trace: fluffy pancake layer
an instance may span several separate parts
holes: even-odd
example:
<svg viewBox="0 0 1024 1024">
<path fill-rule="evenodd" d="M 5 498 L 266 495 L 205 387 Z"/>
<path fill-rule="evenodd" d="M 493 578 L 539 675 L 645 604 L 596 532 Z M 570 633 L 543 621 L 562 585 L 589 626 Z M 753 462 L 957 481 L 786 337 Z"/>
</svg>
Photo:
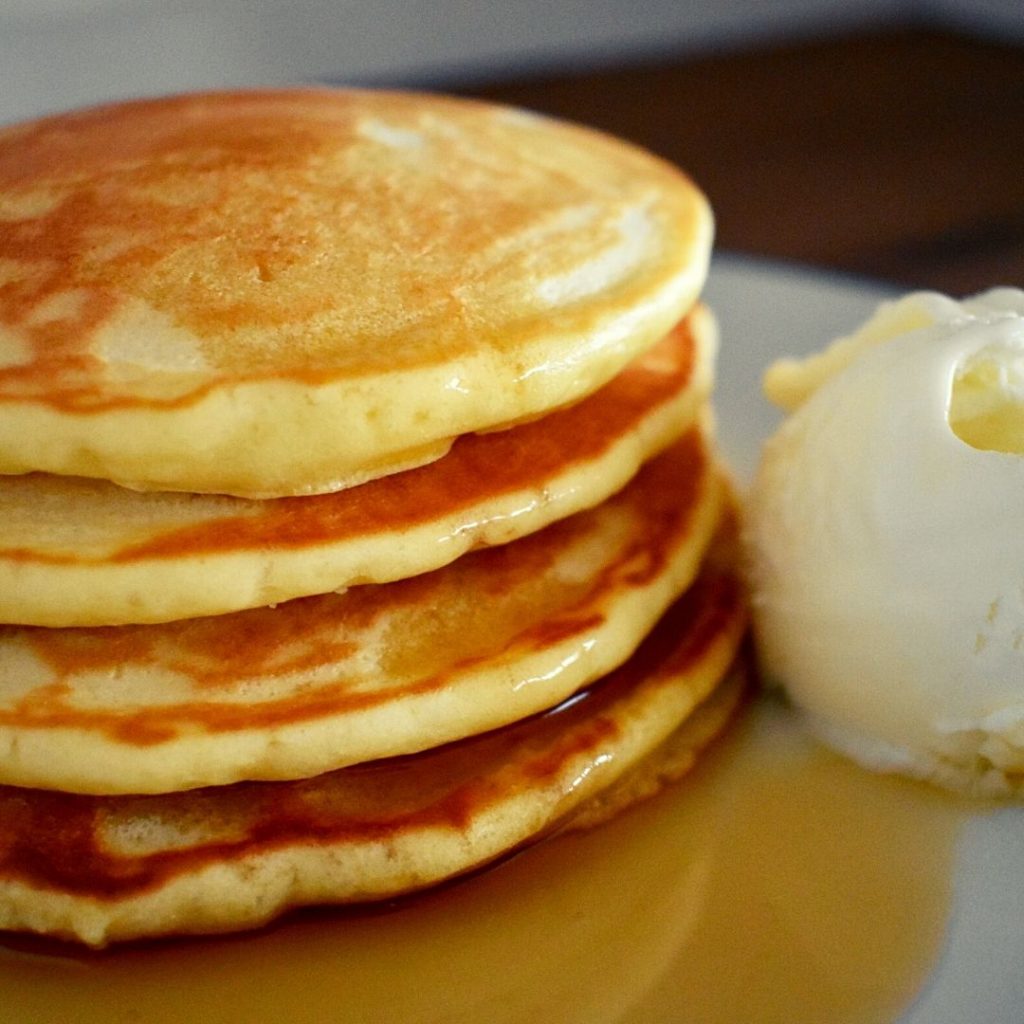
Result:
<svg viewBox="0 0 1024 1024">
<path fill-rule="evenodd" d="M 702 705 L 736 654 L 746 620 L 740 584 L 731 570 L 712 563 L 624 666 L 559 709 L 492 733 L 410 757 L 347 769 L 298 782 L 254 783 L 154 797 L 86 797 L 0 787 L 0 926 L 72 937 L 96 945 L 141 935 L 215 931 L 256 926 L 291 906 L 375 899 L 411 891 L 474 868 L 544 833 L 629 773 L 676 730 L 668 773 L 677 775 L 724 724 L 739 696 L 739 682 L 724 686 Z M 651 786 L 626 782 L 626 800 L 647 794 Z"/>
<path fill-rule="evenodd" d="M 351 91 L 299 90 L 188 96 L 98 108 L 0 130 L 0 473 L 45 472 L 103 478 L 138 487 L 262 496 L 330 491 L 439 457 L 457 435 L 535 417 L 591 393 L 666 332 L 693 303 L 705 275 L 712 226 L 706 202 L 687 178 L 648 154 L 594 132 L 510 110 L 438 97 Z"/>
<path fill-rule="evenodd" d="M 696 428 L 644 467 L 626 488 L 600 505 L 505 546 L 476 551 L 433 573 L 406 580 L 301 599 L 278 606 L 165 624 L 87 629 L 3 628 L 0 632 L 0 782 L 93 793 L 160 792 L 253 779 L 296 778 L 367 760 L 409 753 L 503 725 L 551 706 L 627 658 L 664 610 L 692 581 L 723 511 L 724 485 L 701 430 Z"/>
<path fill-rule="evenodd" d="M 170 621 L 263 606 L 359 584 L 389 582 L 439 568 L 474 548 L 511 541 L 601 501 L 622 487 L 646 460 L 692 426 L 710 390 L 716 337 L 711 316 L 702 307 L 588 399 L 508 431 L 459 437 L 449 454 L 429 465 L 327 495 L 263 500 L 131 491 L 106 482 L 41 474 L 0 478 L 0 622 L 47 626 L 71 626 Z"/>
</svg>

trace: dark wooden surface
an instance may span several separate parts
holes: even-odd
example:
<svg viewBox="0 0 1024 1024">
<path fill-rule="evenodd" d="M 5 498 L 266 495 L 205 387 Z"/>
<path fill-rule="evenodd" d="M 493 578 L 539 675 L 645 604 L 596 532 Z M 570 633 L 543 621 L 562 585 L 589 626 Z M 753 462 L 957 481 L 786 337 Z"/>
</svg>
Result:
<svg viewBox="0 0 1024 1024">
<path fill-rule="evenodd" d="M 460 91 L 581 121 L 638 142 L 681 165 L 702 185 L 715 207 L 720 248 L 797 260 L 895 281 L 903 285 L 966 293 L 1000 282 L 1024 287 L 1024 48 L 910 29 L 626 66 L 500 82 Z"/>
</svg>

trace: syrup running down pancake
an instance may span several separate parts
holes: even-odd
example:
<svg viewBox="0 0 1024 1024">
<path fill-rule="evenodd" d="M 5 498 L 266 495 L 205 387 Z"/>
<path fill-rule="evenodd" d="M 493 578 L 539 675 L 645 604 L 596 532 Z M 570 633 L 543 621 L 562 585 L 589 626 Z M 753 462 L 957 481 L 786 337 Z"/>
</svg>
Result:
<svg viewBox="0 0 1024 1024">
<path fill-rule="evenodd" d="M 600 391 L 577 404 L 513 429 L 458 438 L 450 453 L 432 464 L 328 495 L 263 500 L 131 491 L 106 482 L 38 474 L 0 478 L 0 622 L 51 626 L 98 625 L 183 619 L 273 604 L 301 596 L 405 578 L 440 567 L 475 547 L 508 542 L 599 502 L 622 487 L 644 462 L 693 425 L 710 390 L 716 329 L 708 311 L 699 307 L 667 337 L 636 359 Z"/>
<path fill-rule="evenodd" d="M 705 199 L 682 173 L 641 150 L 594 132 L 509 109 L 434 96 L 331 89 L 184 95 L 97 108 L 0 129 L 0 473 L 43 471 L 100 478 L 142 488 L 273 496 L 334 490 L 437 458 L 463 433 L 515 423 L 580 399 L 612 378 L 629 360 L 662 337 L 691 307 L 706 274 L 712 223 Z"/>
</svg>

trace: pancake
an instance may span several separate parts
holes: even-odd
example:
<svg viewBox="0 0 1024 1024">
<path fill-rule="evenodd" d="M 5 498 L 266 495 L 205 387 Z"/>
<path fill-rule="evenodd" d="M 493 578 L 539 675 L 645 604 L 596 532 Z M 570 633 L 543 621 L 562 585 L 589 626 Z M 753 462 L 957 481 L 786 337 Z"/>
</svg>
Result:
<svg viewBox="0 0 1024 1024">
<path fill-rule="evenodd" d="M 685 765 L 680 749 L 701 748 L 724 725 L 739 697 L 739 681 L 717 689 L 709 702 L 702 704 L 735 656 L 745 621 L 740 582 L 727 570 L 712 566 L 674 607 L 626 665 L 558 710 L 498 731 L 412 757 L 347 769 L 299 782 L 255 783 L 155 797 L 87 797 L 0 788 L 0 927 L 42 932 L 100 945 L 116 940 L 169 933 L 211 932 L 257 926 L 294 905 L 374 900 L 409 892 L 478 867 L 545 833 L 626 774 L 683 725 L 671 748 L 674 765 Z"/>
<path fill-rule="evenodd" d="M 0 622 L 53 626 L 155 622 L 217 614 L 345 588 L 353 584 L 389 582 L 441 567 L 475 547 L 506 543 L 599 502 L 622 487 L 646 460 L 692 426 L 710 389 L 716 335 L 710 314 L 700 308 L 589 399 L 507 431 L 461 437 L 446 456 L 429 465 L 328 495 L 263 500 L 131 491 L 106 482 L 41 474 L 0 478 Z"/>
<path fill-rule="evenodd" d="M 693 303 L 705 276 L 712 229 L 707 203 L 687 177 L 651 155 L 592 131 L 508 109 L 436 96 L 336 90 L 292 90 L 194 95 L 100 107 L 0 130 L 0 473 L 39 471 L 112 480 L 132 487 L 264 497 L 331 491 L 439 458 L 457 435 L 520 422 L 578 400 L 610 380 L 629 360 L 662 337 Z"/>
<path fill-rule="evenodd" d="M 419 577 L 219 616 L 154 625 L 72 629 L 0 627 L 0 782 L 93 793 L 158 792 L 255 779 L 296 778 L 363 761 L 404 754 L 490 729 L 549 707 L 627 658 L 669 603 L 691 583 L 722 512 L 724 485 L 700 429 L 695 428 L 642 469 L 629 485 L 606 502 L 518 541 L 466 555 L 449 566 Z"/>
</svg>

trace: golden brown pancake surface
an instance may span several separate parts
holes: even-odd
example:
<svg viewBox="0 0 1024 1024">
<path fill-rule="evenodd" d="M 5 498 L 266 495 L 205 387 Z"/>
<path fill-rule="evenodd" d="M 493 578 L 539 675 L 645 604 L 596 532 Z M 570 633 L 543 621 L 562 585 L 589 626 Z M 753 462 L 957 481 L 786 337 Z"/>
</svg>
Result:
<svg viewBox="0 0 1024 1024">
<path fill-rule="evenodd" d="M 691 306 L 705 274 L 711 220 L 703 198 L 685 176 L 647 154 L 593 132 L 510 110 L 434 96 L 335 90 L 288 90 L 186 96 L 96 108 L 0 130 L 0 472 L 45 471 L 110 479 L 135 486 L 265 496 L 330 490 L 435 458 L 461 433 L 514 422 L 578 399 L 611 378 L 631 357 L 661 336 Z"/>
<path fill-rule="evenodd" d="M 428 465 L 327 495 L 263 500 L 130 491 L 105 482 L 40 474 L 0 478 L 0 621 L 47 626 L 101 625 L 189 618 L 272 604 L 302 596 L 404 578 L 445 565 L 472 548 L 507 542 L 601 501 L 622 486 L 648 457 L 665 447 L 694 422 L 710 389 L 715 337 L 709 314 L 700 308 L 595 394 L 568 408 L 506 431 L 461 436 L 446 456 Z"/>
</svg>

